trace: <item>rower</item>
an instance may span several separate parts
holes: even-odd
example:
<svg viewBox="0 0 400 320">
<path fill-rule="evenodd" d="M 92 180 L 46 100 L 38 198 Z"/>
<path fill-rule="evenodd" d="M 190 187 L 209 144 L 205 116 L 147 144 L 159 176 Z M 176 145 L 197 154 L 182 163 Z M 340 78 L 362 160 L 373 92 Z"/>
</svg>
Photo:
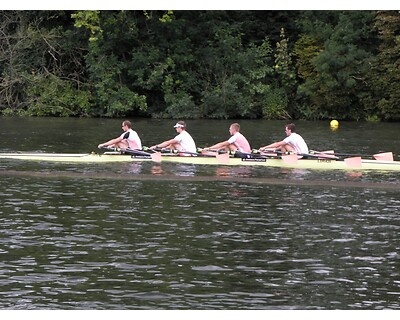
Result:
<svg viewBox="0 0 400 320">
<path fill-rule="evenodd" d="M 136 131 L 132 130 L 132 125 L 130 121 L 126 120 L 122 122 L 122 129 L 124 132 L 118 137 L 105 142 L 98 145 L 98 148 L 111 147 L 123 149 L 142 149 L 142 145 L 141 140 Z"/>
<path fill-rule="evenodd" d="M 295 124 L 291 123 L 285 126 L 285 132 L 287 136 L 284 140 L 273 143 L 260 148 L 259 150 L 263 152 L 267 152 L 272 150 L 279 150 L 282 152 L 294 152 L 297 154 L 308 154 L 309 150 L 307 144 L 301 136 L 295 132 L 296 130 Z"/>
<path fill-rule="evenodd" d="M 197 149 L 196 150 L 196 145 L 192 137 L 186 130 L 186 123 L 183 121 L 178 121 L 174 126 L 178 134 L 178 135 L 171 139 L 150 147 L 152 149 L 165 148 L 182 152 L 182 155 L 189 155 L 193 153 L 196 153 Z"/>
<path fill-rule="evenodd" d="M 238 151 L 242 153 L 251 153 L 251 149 L 250 145 L 248 141 L 244 136 L 244 135 L 240 133 L 240 125 L 237 123 L 232 123 L 229 128 L 229 132 L 231 136 L 228 140 L 220 142 L 210 147 L 203 149 L 206 150 L 217 150 L 224 149 L 227 153 L 231 151 Z"/>
</svg>

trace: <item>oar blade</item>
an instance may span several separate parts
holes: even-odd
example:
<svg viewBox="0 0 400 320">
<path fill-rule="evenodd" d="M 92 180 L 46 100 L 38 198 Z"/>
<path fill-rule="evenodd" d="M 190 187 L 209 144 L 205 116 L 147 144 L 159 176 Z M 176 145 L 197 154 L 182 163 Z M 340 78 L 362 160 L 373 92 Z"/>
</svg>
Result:
<svg viewBox="0 0 400 320">
<path fill-rule="evenodd" d="M 299 163 L 298 162 L 298 158 L 296 154 L 290 154 L 288 155 L 283 155 L 282 158 L 283 162 L 287 164 L 291 164 L 291 165 Z"/>
<path fill-rule="evenodd" d="M 218 154 L 217 153 L 216 158 L 220 163 L 227 164 L 230 162 L 230 157 L 228 153 L 221 153 L 223 154 Z"/>
<path fill-rule="evenodd" d="M 161 152 L 156 152 L 152 154 L 151 153 L 151 157 L 152 161 L 157 162 L 162 162 L 162 157 Z"/>
<path fill-rule="evenodd" d="M 373 155 L 373 156 L 376 160 L 383 161 L 394 161 L 393 153 L 391 152 L 384 152 L 386 153 L 381 153 Z"/>
<path fill-rule="evenodd" d="M 347 166 L 353 168 L 361 167 L 362 165 L 362 161 L 361 157 L 348 157 L 350 158 L 345 158 L 344 160 Z"/>
</svg>

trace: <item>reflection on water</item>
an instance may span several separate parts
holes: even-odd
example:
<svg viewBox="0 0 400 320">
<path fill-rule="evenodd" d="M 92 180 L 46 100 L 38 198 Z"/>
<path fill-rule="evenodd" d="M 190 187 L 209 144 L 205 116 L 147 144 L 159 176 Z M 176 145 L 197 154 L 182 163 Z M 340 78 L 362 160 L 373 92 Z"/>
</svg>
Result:
<svg viewBox="0 0 400 320">
<path fill-rule="evenodd" d="M 220 167 L 216 167 L 215 170 L 215 175 L 218 176 L 224 176 L 243 177 L 251 177 L 252 173 L 252 171 L 250 167 L 239 167 L 231 166 L 233 167 L 226 166 L 222 166 Z"/>
<path fill-rule="evenodd" d="M 348 171 L 350 172 L 346 172 L 346 177 L 351 178 L 349 179 L 353 179 L 362 178 L 363 177 L 363 173 L 359 171 Z"/>
<path fill-rule="evenodd" d="M 306 188 L 299 186 L 250 185 L 232 182 L 128 181 L 111 180 L 106 183 L 88 179 L 49 179 L 5 177 L 2 182 L 0 197 L 2 203 L 0 225 L 1 234 L 0 307 L 19 309 L 53 308 L 80 309 L 301 309 L 399 309 L 399 270 L 400 198 L 398 191 L 374 190 L 353 190 L 330 188 Z"/>
<path fill-rule="evenodd" d="M 132 162 L 134 163 L 130 163 L 128 169 L 126 173 L 129 174 L 138 174 L 142 173 L 142 163 L 136 163 Z"/>
<path fill-rule="evenodd" d="M 161 166 L 159 165 L 153 165 L 151 168 L 150 173 L 153 175 L 160 175 L 164 174 L 164 172 Z"/>
</svg>

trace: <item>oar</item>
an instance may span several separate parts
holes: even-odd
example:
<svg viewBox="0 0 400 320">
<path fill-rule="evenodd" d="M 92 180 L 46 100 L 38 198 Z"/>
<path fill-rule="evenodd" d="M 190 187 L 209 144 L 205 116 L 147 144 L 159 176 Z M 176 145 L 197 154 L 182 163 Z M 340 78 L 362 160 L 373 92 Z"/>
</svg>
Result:
<svg viewBox="0 0 400 320">
<path fill-rule="evenodd" d="M 340 157 L 371 157 L 381 161 L 394 161 L 393 154 L 392 152 L 386 152 L 374 154 L 358 154 L 340 153 L 336 153 L 333 151 L 325 151 L 321 152 L 321 151 L 310 150 L 311 155 L 312 154 L 317 154 L 334 155 Z"/>
<path fill-rule="evenodd" d="M 317 151 L 309 151 L 312 153 L 317 153 L 316 157 L 321 157 L 334 158 L 337 160 L 343 160 L 348 167 L 357 168 L 362 166 L 362 158 L 358 156 L 344 157 L 346 158 L 339 159 L 337 156 L 339 155 L 332 150 L 328 150 L 330 151 L 315 152 Z"/>
<path fill-rule="evenodd" d="M 207 154 L 190 152 L 186 151 L 182 151 L 173 149 L 162 149 L 156 148 L 158 149 L 152 149 L 148 148 L 148 150 L 150 150 L 154 151 L 154 150 L 163 152 L 168 153 L 173 153 L 178 155 L 181 154 L 188 154 L 193 156 L 208 157 L 215 157 L 219 162 L 224 164 L 228 164 L 230 160 L 230 157 L 228 153 L 216 154 L 211 154 L 213 155 Z M 160 156 L 161 158 L 161 153 L 159 152 L 157 152 Z"/>
<path fill-rule="evenodd" d="M 174 149 L 160 148 L 155 148 L 153 149 L 145 147 L 142 149 L 147 150 L 149 150 L 153 152 L 170 153 L 178 155 L 181 154 L 186 154 L 190 155 L 203 157 L 207 157 L 208 155 L 196 152 L 182 151 Z M 216 155 L 211 155 L 211 157 L 214 157 Z"/>
<path fill-rule="evenodd" d="M 230 157 L 229 153 L 220 153 L 222 154 L 218 154 L 215 156 L 216 158 L 220 163 L 227 164 L 230 162 Z"/>
<path fill-rule="evenodd" d="M 300 159 L 297 157 L 304 157 L 306 161 L 307 157 L 308 158 L 324 160 L 334 160 L 338 161 L 339 160 L 344 160 L 334 156 L 330 155 L 326 156 L 322 155 L 315 155 L 307 153 L 295 153 L 285 152 L 283 153 L 282 154 L 282 159 L 286 160 L 286 163 L 296 163 L 295 158 Z"/>
<path fill-rule="evenodd" d="M 340 158 L 334 155 L 327 154 L 327 155 L 322 154 L 316 155 L 308 153 L 305 153 L 301 154 L 297 154 L 297 155 L 310 158 L 313 158 L 325 160 L 341 160 Z"/>
<path fill-rule="evenodd" d="M 310 152 L 308 153 L 304 153 L 298 154 L 296 155 L 311 158 L 323 159 L 330 160 L 328 159 L 339 160 L 343 160 L 343 158 L 348 158 L 369 157 L 377 157 L 381 156 L 380 161 L 384 156 L 385 160 L 390 161 L 390 156 L 386 154 L 368 155 L 353 154 L 349 154 L 337 153 L 332 150 L 326 151 L 320 151 L 310 150 Z M 272 150 L 268 149 L 269 152 L 273 152 L 278 154 L 281 155 L 290 154 L 293 152 L 284 152 L 277 150 Z M 263 154 L 261 150 L 260 148 L 261 154 Z"/>
<path fill-rule="evenodd" d="M 298 162 L 298 155 L 293 153 L 293 154 L 286 155 L 282 155 L 282 157 L 281 157 L 283 162 L 287 164 L 297 164 Z"/>
<path fill-rule="evenodd" d="M 334 150 L 327 150 L 329 151 L 324 151 L 318 152 L 318 155 L 322 155 L 324 157 L 337 158 L 337 156 L 335 154 Z M 311 154 L 313 154 L 312 150 L 310 153 Z"/>
<path fill-rule="evenodd" d="M 255 159 L 265 159 L 278 158 L 282 158 L 276 154 L 266 155 L 254 153 L 247 153 L 239 151 L 233 151 L 227 152 L 223 149 L 217 150 L 210 150 L 207 148 L 201 150 L 204 155 L 204 151 L 208 155 L 212 155 L 216 157 L 221 163 L 229 163 L 230 159 L 230 155 L 233 155 L 234 157 L 250 159 L 252 158 Z M 207 153 L 212 151 L 212 154 Z M 290 161 L 289 158 L 288 161 Z"/>
<path fill-rule="evenodd" d="M 375 154 L 373 156 L 376 160 L 383 161 L 394 161 L 393 153 L 391 152 L 387 152 L 383 153 Z"/>
<path fill-rule="evenodd" d="M 284 162 L 288 164 L 295 164 L 299 161 L 299 157 L 303 157 L 305 161 L 306 160 L 312 158 L 312 159 L 329 160 L 333 160 L 337 161 L 342 159 L 335 156 L 330 155 L 324 156 L 323 154 L 319 155 L 315 155 L 307 153 L 301 153 L 285 152 L 281 152 L 281 157 L 283 161 Z"/>
<path fill-rule="evenodd" d="M 349 158 L 345 158 L 344 161 L 348 167 L 352 167 L 354 168 L 361 167 L 362 165 L 362 158 L 360 157 L 347 157 Z"/>
<path fill-rule="evenodd" d="M 245 158 L 264 159 L 271 159 L 281 158 L 281 156 L 276 153 L 261 153 L 259 152 L 257 153 L 258 150 L 253 150 L 252 153 L 247 153 L 239 151 L 233 152 L 234 156 L 241 158 Z"/>
<path fill-rule="evenodd" d="M 262 148 L 258 149 L 253 149 L 252 152 L 255 153 L 274 153 L 278 151 L 278 152 L 282 152 L 281 151 L 269 148 Z"/>
<path fill-rule="evenodd" d="M 347 166 L 356 168 L 362 166 L 362 158 L 360 157 L 347 157 L 349 158 L 345 158 L 344 160 L 347 165 Z M 377 160 L 381 161 L 382 158 L 383 160 L 384 161 L 392 161 L 393 163 L 393 157 L 392 153 L 388 153 L 390 154 L 377 154 L 372 156 Z"/>
<path fill-rule="evenodd" d="M 224 150 L 226 149 L 210 149 L 206 147 L 204 148 L 197 148 L 197 152 L 204 154 L 207 154 L 208 152 L 221 154 L 224 153 L 228 153 Z"/>
<path fill-rule="evenodd" d="M 101 149 L 104 149 L 119 152 L 122 154 L 137 156 L 143 156 L 151 158 L 153 161 L 157 162 L 161 162 L 161 153 L 157 152 L 153 153 L 149 153 L 138 149 L 126 149 L 122 148 L 106 147 L 101 147 Z"/>
<path fill-rule="evenodd" d="M 138 149 L 126 149 L 122 148 L 110 147 L 106 146 L 108 147 L 100 147 L 100 149 L 103 149 L 116 152 L 120 152 L 121 154 L 134 155 L 146 156 L 150 156 L 151 154 Z"/>
<path fill-rule="evenodd" d="M 230 161 L 230 157 L 229 153 L 225 153 L 209 154 L 201 152 L 202 153 L 197 153 L 192 152 L 175 150 L 167 149 L 161 149 L 161 151 L 165 151 L 174 153 L 175 154 L 187 154 L 195 156 L 206 157 L 215 157 L 220 163 L 224 164 L 228 164 Z"/>
<path fill-rule="evenodd" d="M 302 154 L 303 156 L 312 157 L 320 159 L 331 159 L 344 161 L 348 167 L 354 168 L 358 168 L 362 167 L 362 157 L 360 156 L 355 156 L 338 158 L 337 156 L 333 156 L 332 154 L 328 153 L 321 153 L 317 155 L 307 154 Z M 378 154 L 372 155 L 376 160 L 383 161 L 392 161 L 393 163 L 393 155 L 391 152 L 389 153 Z M 328 154 L 328 156 L 324 156 L 324 154 Z M 338 155 L 337 152 L 336 155 Z"/>
<path fill-rule="evenodd" d="M 277 150 L 267 150 L 274 153 L 267 154 L 269 153 L 265 153 L 263 152 L 256 154 L 258 153 L 247 154 L 249 153 L 240 153 L 245 155 L 249 155 L 255 158 L 267 158 L 265 159 L 272 158 L 281 158 L 285 163 L 290 164 L 297 164 L 299 157 L 312 158 L 320 159 L 333 160 L 340 160 L 338 157 L 330 155 L 325 156 L 323 155 L 316 155 L 305 153 L 284 152 Z M 254 151 L 252 152 L 256 152 L 260 150 L 258 150 Z"/>
<path fill-rule="evenodd" d="M 288 152 L 284 152 L 279 150 L 269 149 L 260 149 L 258 150 L 253 150 L 253 152 L 255 152 L 259 151 L 261 155 L 268 155 L 268 153 L 264 153 L 264 150 L 268 151 L 266 152 L 271 152 L 272 156 L 274 154 L 283 156 L 288 155 L 292 155 L 294 154 L 298 156 L 309 158 L 324 159 L 329 160 L 340 160 L 340 158 L 336 156 L 337 155 L 330 152 L 332 151 L 322 152 L 310 151 L 310 153 L 302 153 Z M 292 157 L 291 161 L 294 162 L 294 157 Z M 317 154 L 312 154 L 314 153 L 319 153 Z M 288 159 L 290 158 L 286 158 L 286 160 Z"/>
<path fill-rule="evenodd" d="M 284 155 L 289 155 L 295 153 L 293 152 L 284 152 L 280 150 L 272 149 L 253 149 L 252 152 L 254 154 L 258 154 L 266 156 L 272 156 L 274 157 Z"/>
<path fill-rule="evenodd" d="M 227 152 L 223 149 L 216 150 L 207 148 L 198 148 L 197 151 L 203 156 L 211 157 L 215 157 L 221 164 L 229 164 L 230 160 L 230 153 Z"/>
<path fill-rule="evenodd" d="M 355 154 L 341 153 L 337 153 L 332 150 L 328 151 L 323 151 L 309 150 L 310 154 L 321 154 L 330 155 L 334 155 L 342 157 L 371 157 L 374 155 L 360 154 Z"/>
<path fill-rule="evenodd" d="M 118 148 L 106 146 L 100 147 L 101 146 L 97 147 L 102 150 L 106 150 L 114 152 L 119 152 L 120 154 L 121 150 Z"/>
<path fill-rule="evenodd" d="M 125 154 L 137 156 L 150 156 L 151 160 L 155 162 L 162 162 L 162 156 L 160 152 L 156 152 L 150 153 L 135 149 L 125 149 L 124 152 Z"/>
</svg>

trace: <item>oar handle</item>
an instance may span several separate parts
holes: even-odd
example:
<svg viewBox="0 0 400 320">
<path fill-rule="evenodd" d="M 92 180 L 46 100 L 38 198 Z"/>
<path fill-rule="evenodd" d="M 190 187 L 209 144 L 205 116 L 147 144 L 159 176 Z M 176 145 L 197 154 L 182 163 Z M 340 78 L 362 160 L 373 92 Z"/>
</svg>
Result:
<svg viewBox="0 0 400 320">
<path fill-rule="evenodd" d="M 255 153 L 261 153 L 263 152 L 278 153 L 282 151 L 278 150 L 277 150 L 269 148 L 261 148 L 259 149 L 253 149 L 252 152 Z"/>
<path fill-rule="evenodd" d="M 122 149 L 114 147 L 106 146 L 98 146 L 98 149 L 103 150 L 105 150 L 115 152 L 121 152 L 122 150 Z"/>
<path fill-rule="evenodd" d="M 155 152 L 168 153 L 178 154 L 180 153 L 185 154 L 198 155 L 198 153 L 194 152 L 185 151 L 181 151 L 176 149 L 160 148 L 151 148 L 143 147 L 143 150 Z"/>
<path fill-rule="evenodd" d="M 204 151 L 207 152 L 214 152 L 220 154 L 222 154 L 227 153 L 225 149 L 211 149 L 207 147 L 203 148 L 197 148 L 197 152 L 200 153 Z"/>
<path fill-rule="evenodd" d="M 265 149 L 259 148 L 261 149 L 253 149 L 252 152 L 254 154 L 261 154 L 265 155 L 270 153 L 271 154 L 286 155 L 290 155 L 295 153 L 296 152 L 288 151 L 290 152 L 285 152 L 280 150 L 272 149 Z"/>
<path fill-rule="evenodd" d="M 204 154 L 201 153 L 202 148 L 197 148 L 197 152 L 181 151 L 181 150 L 165 148 L 153 148 L 143 147 L 143 150 L 148 151 L 154 152 L 169 153 L 175 154 L 177 155 L 182 154 L 186 154 L 194 156 L 203 157 L 214 157 L 214 155 L 210 155 Z"/>
</svg>

